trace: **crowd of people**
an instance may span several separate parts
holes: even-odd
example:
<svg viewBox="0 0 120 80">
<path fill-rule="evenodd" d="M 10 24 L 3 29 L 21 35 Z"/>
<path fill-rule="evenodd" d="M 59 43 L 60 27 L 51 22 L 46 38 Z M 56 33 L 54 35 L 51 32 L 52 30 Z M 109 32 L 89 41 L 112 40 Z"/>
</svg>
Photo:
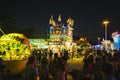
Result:
<svg viewBox="0 0 120 80">
<path fill-rule="evenodd" d="M 3 60 L 1 58 L 1 62 L 0 63 L 4 63 L 0 65 L 0 80 L 17 80 L 15 79 L 20 80 L 67 80 L 67 75 L 68 71 L 67 62 L 68 56 L 59 57 L 58 54 L 59 53 L 55 53 L 53 54 L 52 52 L 48 52 L 45 50 L 33 50 L 32 54 L 31 55 L 28 60 L 26 65 L 22 72 L 16 77 L 20 77 L 19 78 L 15 78 L 14 75 L 11 74 L 5 65 Z M 3 72 L 4 70 L 4 74 Z"/>
<path fill-rule="evenodd" d="M 113 55 L 110 51 L 109 53 L 106 51 L 102 51 L 98 50 L 96 54 L 90 54 L 85 56 L 83 60 L 84 61 L 83 68 L 83 80 L 120 80 L 120 52 L 118 51 L 114 51 L 114 53 Z"/>
<path fill-rule="evenodd" d="M 39 73 L 40 77 L 40 80 L 67 80 L 68 68 L 67 62 L 68 58 L 68 53 L 69 52 L 65 51 L 64 56 L 59 56 L 59 54 L 57 53 L 53 53 L 52 51 L 48 52 L 44 51 L 42 54 L 42 55 L 41 57 L 38 52 L 38 54 L 35 54 L 33 55 L 37 56 L 38 61 L 39 65 L 38 64 L 39 67 L 38 68 L 40 75 Z"/>
<path fill-rule="evenodd" d="M 95 54 L 91 52 L 87 52 L 83 55 L 81 56 L 84 56 L 83 63 L 83 67 L 80 73 L 76 74 L 75 72 L 71 71 L 69 71 L 69 66 L 67 62 L 69 58 L 69 54 L 67 50 L 65 51 L 63 56 L 58 56 L 58 53 L 52 53 L 52 51 L 40 50 L 33 50 L 32 55 L 30 56 L 26 65 L 22 72 L 18 75 L 20 75 L 18 80 L 68 80 L 68 75 L 70 74 L 72 76 L 71 80 L 120 80 L 120 52 L 118 51 L 114 51 L 114 56 L 113 54 L 109 52 L 109 53 L 105 51 L 97 51 L 97 53 Z M 4 66 L 4 61 L 0 60 L 2 61 L 0 65 L 0 80 L 14 80 L 14 78 L 11 78 L 11 76 L 9 70 L 8 71 L 5 65 Z M 74 77 L 75 75 L 80 75 L 79 77 L 77 76 L 77 78 Z"/>
</svg>

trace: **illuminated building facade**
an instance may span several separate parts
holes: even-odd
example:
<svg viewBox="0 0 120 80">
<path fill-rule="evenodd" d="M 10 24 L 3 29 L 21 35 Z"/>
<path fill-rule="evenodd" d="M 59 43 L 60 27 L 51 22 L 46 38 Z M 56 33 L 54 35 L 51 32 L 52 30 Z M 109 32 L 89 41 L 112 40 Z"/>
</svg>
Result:
<svg viewBox="0 0 120 80">
<path fill-rule="evenodd" d="M 116 32 L 112 33 L 112 37 L 114 42 L 114 49 L 116 50 L 120 50 L 120 34 L 117 30 Z"/>
<path fill-rule="evenodd" d="M 47 45 L 47 41 L 44 39 L 29 39 L 32 50 L 35 49 L 43 49 L 48 48 Z"/>
<path fill-rule="evenodd" d="M 66 27 L 62 22 L 61 19 L 61 15 L 58 16 L 58 20 L 59 21 L 55 22 L 52 15 L 49 21 L 49 25 L 50 25 L 48 32 L 48 45 L 64 46 L 65 46 L 69 45 L 67 44 L 71 45 L 73 40 L 73 28 L 72 27 L 74 22 L 73 19 L 69 18 L 68 18 Z"/>
</svg>

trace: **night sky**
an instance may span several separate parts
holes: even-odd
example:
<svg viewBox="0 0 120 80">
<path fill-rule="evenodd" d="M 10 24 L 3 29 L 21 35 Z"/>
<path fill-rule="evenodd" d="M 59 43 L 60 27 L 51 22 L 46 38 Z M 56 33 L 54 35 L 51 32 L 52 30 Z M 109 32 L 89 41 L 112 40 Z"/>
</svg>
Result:
<svg viewBox="0 0 120 80">
<path fill-rule="evenodd" d="M 115 0 L 75 0 L 35 0 L 1 0 L 0 3 L 0 15 L 7 15 L 12 16 L 16 19 L 17 25 L 17 27 L 23 28 L 31 28 L 31 27 L 35 29 L 34 36 L 42 38 L 44 35 L 45 37 L 45 31 L 48 29 L 49 25 L 49 19 L 52 14 L 54 18 L 57 22 L 58 15 L 61 14 L 62 21 L 65 25 L 66 24 L 66 20 L 70 17 L 74 19 L 73 20 L 75 21 L 73 28 L 74 28 L 73 34 L 74 32 L 74 37 L 87 37 L 88 40 L 97 40 L 98 37 L 103 38 L 104 38 L 104 26 L 102 23 L 102 21 L 106 19 L 110 21 L 110 22 L 108 25 L 108 38 L 112 38 L 111 37 L 112 32 L 119 31 L 120 31 L 120 5 L 119 1 Z"/>
</svg>

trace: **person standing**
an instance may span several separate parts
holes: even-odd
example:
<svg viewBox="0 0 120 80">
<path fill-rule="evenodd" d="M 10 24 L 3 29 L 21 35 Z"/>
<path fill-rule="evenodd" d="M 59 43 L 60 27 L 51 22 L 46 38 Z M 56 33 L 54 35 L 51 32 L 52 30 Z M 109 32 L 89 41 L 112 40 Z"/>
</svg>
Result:
<svg viewBox="0 0 120 80">
<path fill-rule="evenodd" d="M 52 60 L 52 56 L 53 54 L 52 50 L 50 50 L 49 55 L 49 59 Z"/>
<path fill-rule="evenodd" d="M 103 79 L 101 80 L 116 80 L 113 74 L 113 68 L 112 64 L 106 62 L 102 64 L 101 67 L 102 77 Z"/>
<path fill-rule="evenodd" d="M 36 57 L 34 56 L 33 56 L 29 57 L 29 58 L 25 68 L 24 69 L 22 73 L 22 80 L 39 80 L 39 76 L 38 69 L 36 65 Z"/>
<path fill-rule="evenodd" d="M 49 80 L 49 63 L 47 58 L 45 57 L 43 57 L 40 67 L 40 77 L 41 75 L 40 80 Z"/>
<path fill-rule="evenodd" d="M 2 58 L 0 56 L 0 80 L 11 80 L 11 77 L 9 71 L 6 66 Z"/>
<path fill-rule="evenodd" d="M 55 80 L 66 80 L 66 69 L 62 58 L 60 56 L 57 60 L 55 67 L 54 66 L 55 72 L 55 76 L 54 74 Z"/>
</svg>

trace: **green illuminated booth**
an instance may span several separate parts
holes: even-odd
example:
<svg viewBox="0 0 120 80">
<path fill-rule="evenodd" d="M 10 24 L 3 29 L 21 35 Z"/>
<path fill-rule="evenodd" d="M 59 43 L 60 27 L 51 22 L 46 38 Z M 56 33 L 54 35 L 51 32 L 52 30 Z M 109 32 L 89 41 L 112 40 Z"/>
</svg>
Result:
<svg viewBox="0 0 120 80">
<path fill-rule="evenodd" d="M 5 62 L 5 64 L 12 74 L 16 74 L 20 73 L 25 66 L 27 62 L 28 57 L 31 55 L 31 49 L 29 41 L 26 36 L 22 35 L 24 34 L 15 33 L 11 33 L 9 34 L 3 35 L 0 39 L 0 56 Z"/>
</svg>

